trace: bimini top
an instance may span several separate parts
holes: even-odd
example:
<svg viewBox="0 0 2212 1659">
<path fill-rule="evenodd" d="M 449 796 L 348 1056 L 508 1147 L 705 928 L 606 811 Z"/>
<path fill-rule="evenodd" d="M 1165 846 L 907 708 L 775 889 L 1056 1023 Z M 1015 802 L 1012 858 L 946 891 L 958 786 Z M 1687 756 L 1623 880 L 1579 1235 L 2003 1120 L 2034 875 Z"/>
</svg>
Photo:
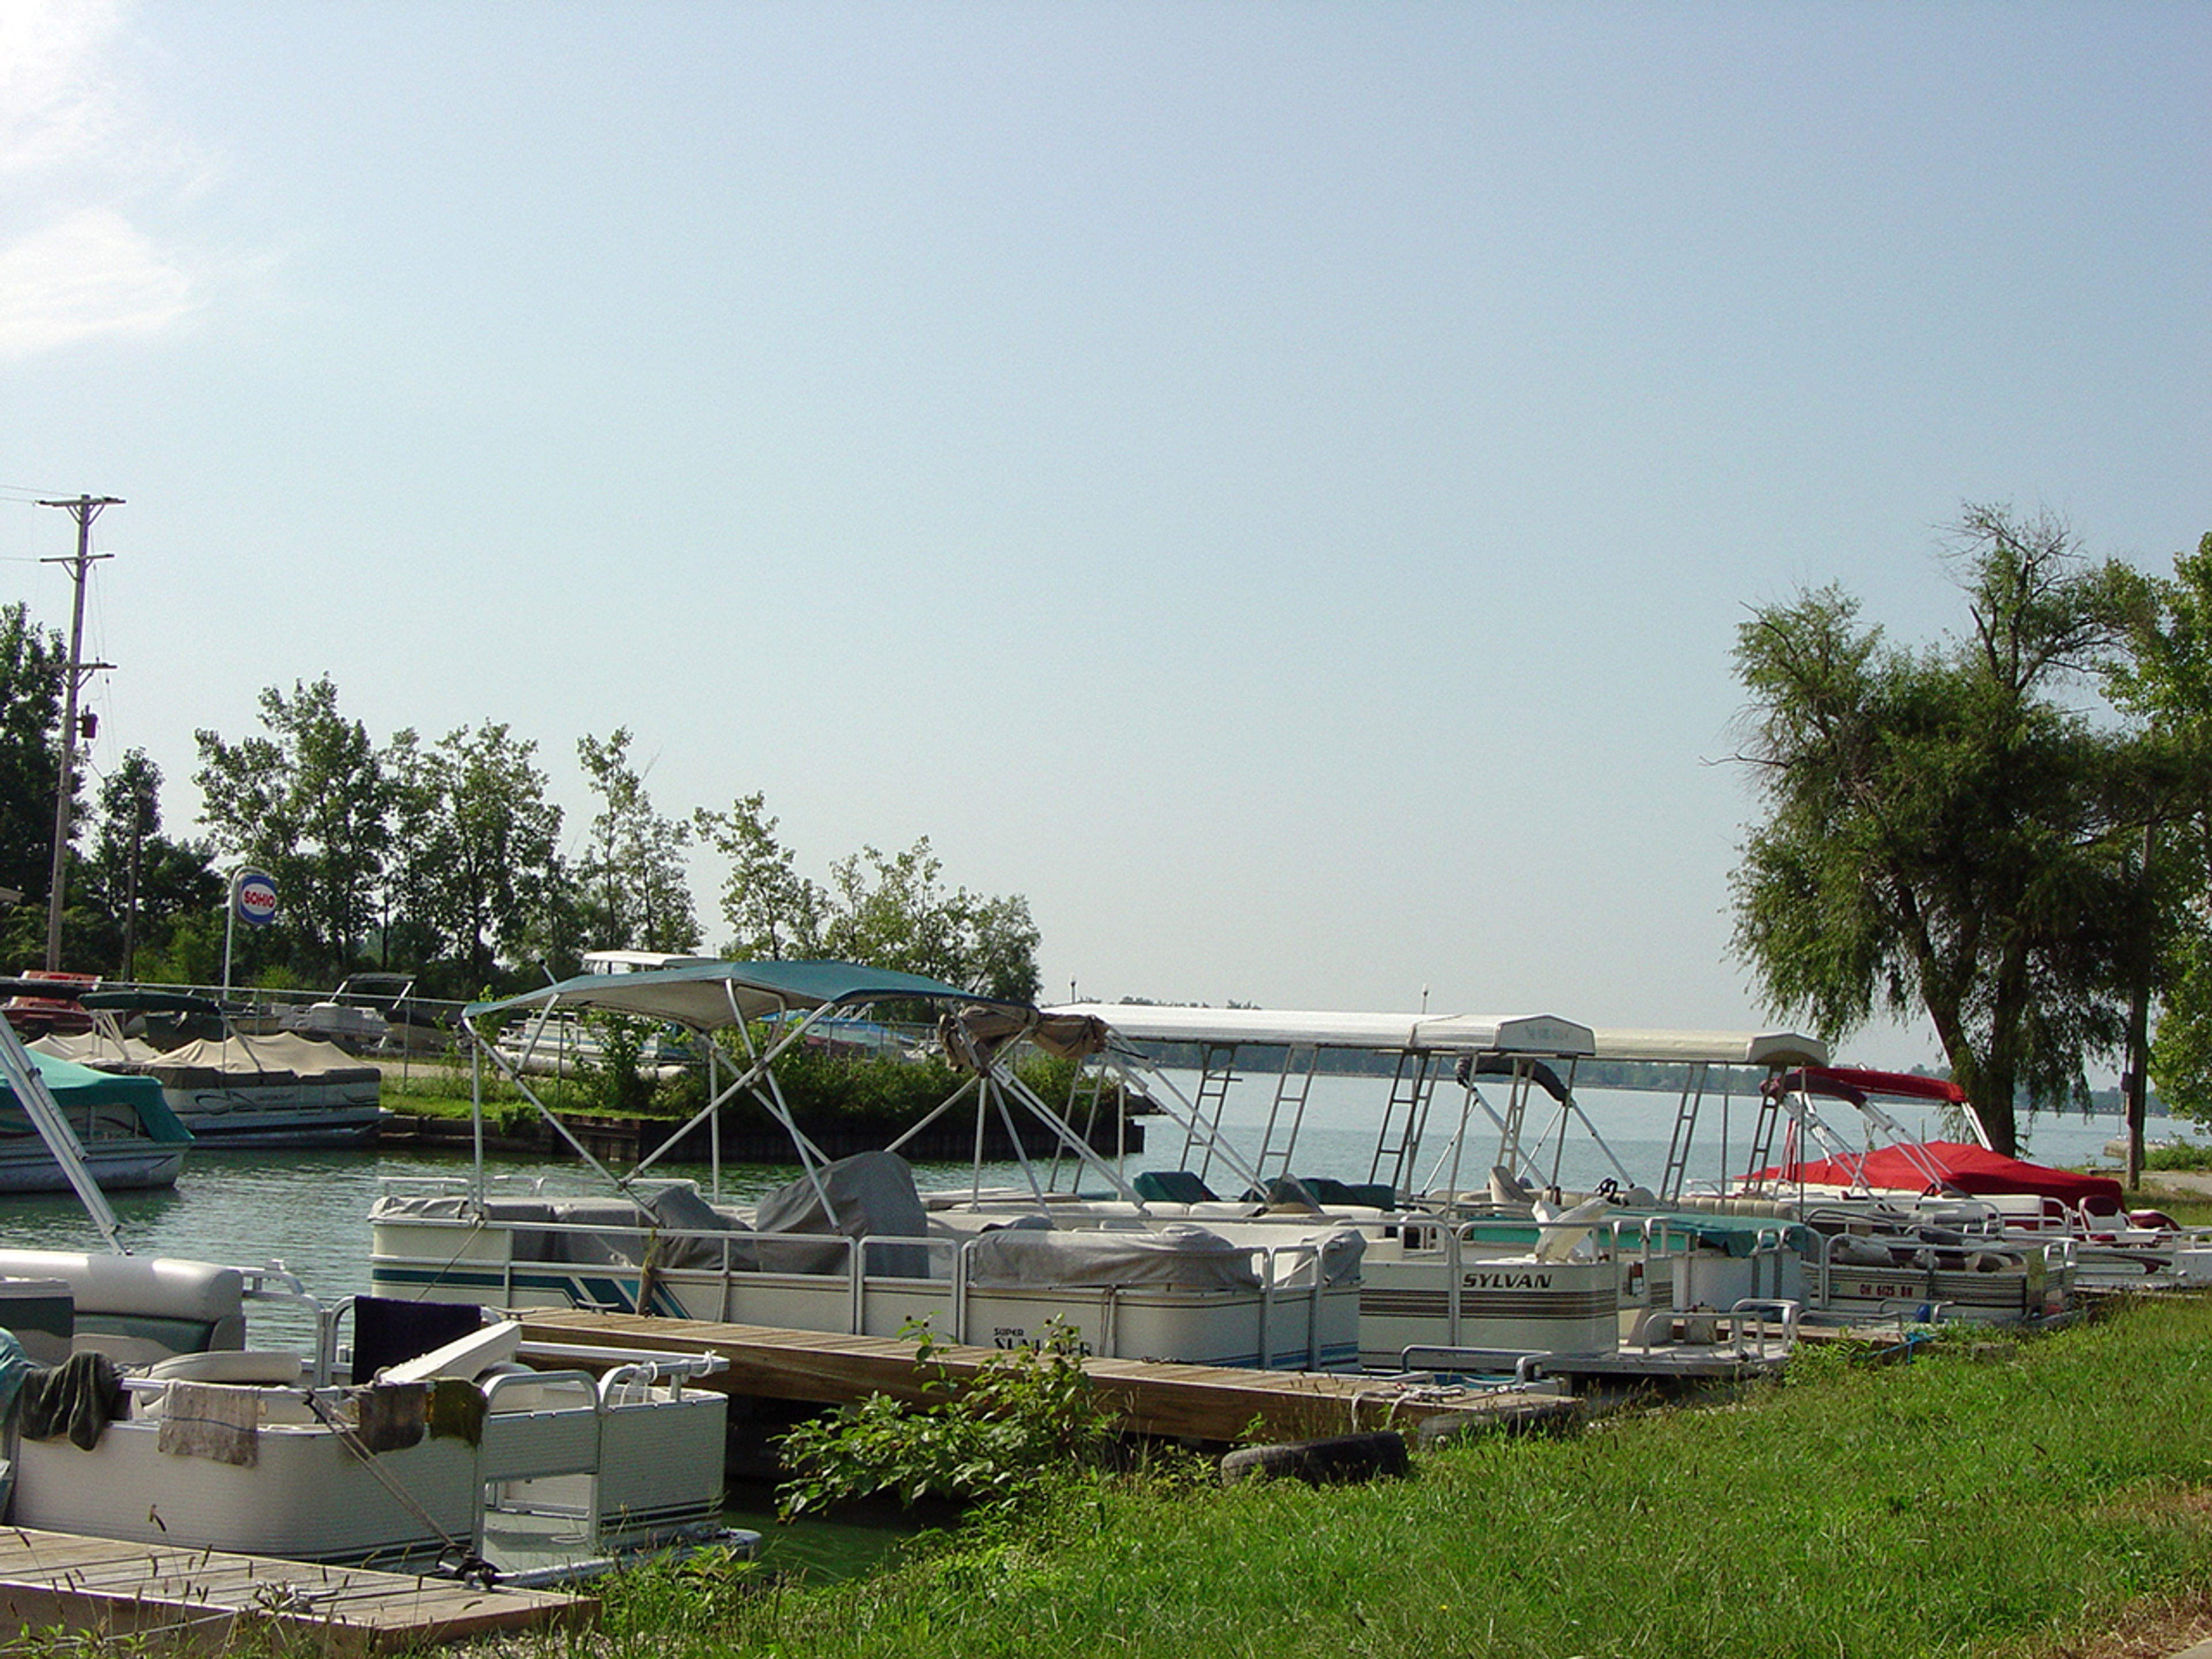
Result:
<svg viewBox="0 0 2212 1659">
<path fill-rule="evenodd" d="M 1670 1030 L 1626 1028 L 1595 1028 L 1595 1058 L 1601 1060 L 1687 1064 L 1753 1065 L 1771 1067 L 1826 1066 L 1830 1056 L 1826 1044 L 1817 1038 L 1788 1031 Z"/>
<path fill-rule="evenodd" d="M 646 971 L 580 975 L 509 998 L 468 1005 L 463 1016 L 472 1026 L 485 1016 L 546 1008 L 616 1013 L 709 1030 L 790 1011 L 904 1000 L 1019 1007 L 919 975 L 836 961 L 715 961 Z"/>
<path fill-rule="evenodd" d="M 1593 1052 L 1594 1038 L 1589 1028 L 1549 1015 L 1487 1016 L 1212 1008 L 1156 1005 L 1083 1003 L 1052 1008 L 1048 1014 L 1086 1017 L 1103 1023 L 1120 1036 L 1129 1041 L 1278 1045 L 1389 1051 L 1424 1049 L 1455 1053 L 1506 1052 L 1562 1057 L 1587 1056 Z"/>
<path fill-rule="evenodd" d="M 1807 1067 L 1771 1080 L 1771 1087 L 1784 1091 L 1802 1091 L 1863 1105 L 1869 1097 L 1887 1097 L 1964 1108 L 1968 1101 L 1964 1089 L 1949 1079 L 1856 1067 Z"/>
</svg>

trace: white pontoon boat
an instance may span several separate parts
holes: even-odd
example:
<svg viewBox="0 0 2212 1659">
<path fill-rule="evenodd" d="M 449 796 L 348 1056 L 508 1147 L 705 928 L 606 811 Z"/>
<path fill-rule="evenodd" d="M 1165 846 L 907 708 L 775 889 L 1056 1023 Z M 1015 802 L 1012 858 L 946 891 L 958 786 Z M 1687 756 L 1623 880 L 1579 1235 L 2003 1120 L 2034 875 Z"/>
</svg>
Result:
<svg viewBox="0 0 2212 1659">
<path fill-rule="evenodd" d="M 191 994 L 132 989 L 86 991 L 78 999 L 94 1020 L 91 1030 L 76 1035 L 49 1034 L 30 1045 L 33 1049 L 116 1074 L 149 1077 L 160 1085 L 170 1109 L 207 1151 L 281 1147 L 336 1148 L 364 1146 L 374 1140 L 383 1117 L 380 1072 L 331 1042 L 289 1031 L 252 1036 L 233 1024 L 220 1004 Z M 219 1032 L 165 1047 L 125 1031 L 125 1021 L 133 1016 Z"/>
<path fill-rule="evenodd" d="M 1130 1185 L 1016 1076 L 1005 1060 L 1023 1040 L 1080 1052 L 1104 1034 L 1085 1020 L 1048 1021 L 1033 1007 L 996 1003 L 932 979 L 840 962 L 718 962 L 578 978 L 464 1012 L 475 1055 L 511 1078 L 604 1183 L 600 1196 L 501 1198 L 479 1175 L 465 1190 L 386 1192 L 372 1210 L 371 1286 L 387 1297 L 476 1302 L 506 1308 L 578 1306 L 890 1337 L 915 1321 L 956 1341 L 1006 1347 L 1042 1340 L 1058 1321 L 1094 1354 L 1304 1370 L 1350 1366 L 1357 1356 L 1361 1237 L 1326 1224 L 1239 1237 L 1188 1220 L 1178 1227 L 1058 1228 L 1032 1165 L 1028 1214 L 982 1217 L 927 1205 L 898 1147 L 956 1106 L 985 1115 L 1042 1123 L 1065 1152 L 1133 1204 Z M 532 1091 L 526 1067 L 531 1031 L 576 1014 L 618 1014 L 688 1029 L 708 1067 L 708 1104 L 620 1177 L 587 1153 Z M 825 1025 L 887 1004 L 939 1011 L 940 1041 L 962 1081 L 943 1104 L 890 1147 L 833 1164 L 807 1137 L 782 1098 L 775 1063 Z M 719 1204 L 719 1158 L 708 1192 L 653 1173 L 667 1151 L 740 1093 L 752 1096 L 789 1136 L 802 1173 L 788 1188 L 753 1206 Z"/>
<path fill-rule="evenodd" d="M 1266 1226 L 1289 1214 L 1358 1224 L 1368 1243 L 1363 1263 L 1360 1349 L 1369 1369 L 1498 1368 L 1531 1358 L 1551 1369 L 1687 1376 L 1772 1365 L 1785 1353 L 1796 1308 L 1788 1297 L 1779 1227 L 1620 1212 L 1603 1198 L 1584 1205 L 1549 1193 L 1523 1143 L 1539 1102 L 1554 1100 L 1563 1117 L 1581 1115 L 1565 1079 L 1596 1045 L 1589 1029 L 1549 1016 L 1504 1018 L 1085 1005 L 1053 1011 L 1100 1020 L 1116 1034 L 1100 1062 L 1150 1096 L 1185 1130 L 1180 1170 L 1136 1177 L 1154 1218 L 1181 1212 L 1224 1228 Z M 1383 1056 L 1389 1070 L 1374 1075 L 1382 1097 L 1368 1166 L 1347 1181 L 1302 1170 L 1298 1146 L 1316 1077 L 1331 1067 L 1332 1053 Z M 1688 1258 L 1725 1255 L 1748 1255 L 1754 1277 L 1723 1305 L 1737 1317 L 1675 1324 L 1663 1319 Z M 1250 1059 L 1250 1087 L 1266 1091 L 1256 1155 L 1242 1158 L 1221 1127 L 1241 1057 Z M 1189 1097 L 1148 1054 L 1197 1055 L 1199 1083 Z M 1495 1151 L 1477 1151 L 1474 1126 L 1485 1119 L 1498 1135 Z M 1437 1108 L 1456 1094 L 1457 1121 L 1438 1121 Z M 1469 1191 L 1467 1179 L 1484 1170 L 1489 1182 Z M 1632 1183 L 1615 1158 L 1619 1190 Z"/>
<path fill-rule="evenodd" d="M 355 1364 L 373 1363 L 360 1340 L 368 1298 L 321 1309 L 280 1266 L 259 1270 L 131 1255 L 61 1112 L 13 1031 L 0 1026 L 0 1076 L 19 1094 L 110 1247 L 109 1253 L 0 1250 L 0 1316 L 11 1400 L 53 1389 L 71 1399 L 66 1434 L 32 1438 L 21 1409 L 9 1415 L 10 1520 L 27 1526 L 118 1539 L 407 1570 L 439 1565 L 533 1583 L 589 1572 L 636 1551 L 720 1539 L 725 1399 L 685 1383 L 720 1367 L 715 1358 L 543 1352 L 538 1370 L 513 1324 L 480 1331 L 475 1310 L 442 1309 L 463 1334 L 445 1345 L 386 1345 L 399 1361 L 355 1386 L 340 1371 L 337 1343 L 341 1320 L 355 1319 Z M 249 1348 L 249 1312 L 275 1305 L 307 1311 L 316 1334 L 307 1352 Z"/>
</svg>

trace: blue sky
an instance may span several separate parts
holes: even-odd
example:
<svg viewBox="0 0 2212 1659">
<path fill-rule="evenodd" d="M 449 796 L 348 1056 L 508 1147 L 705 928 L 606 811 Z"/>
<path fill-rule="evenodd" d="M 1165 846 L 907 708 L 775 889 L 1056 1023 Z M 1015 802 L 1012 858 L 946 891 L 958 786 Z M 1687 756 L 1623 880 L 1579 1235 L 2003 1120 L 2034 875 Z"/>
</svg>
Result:
<svg viewBox="0 0 2212 1659">
<path fill-rule="evenodd" d="M 75 3 L 0 0 L 0 593 L 64 626 L 71 524 L 36 496 L 108 493 L 91 607 L 101 767 L 141 745 L 166 769 L 172 827 L 191 827 L 196 727 L 244 736 L 260 688 L 329 673 L 375 736 L 501 719 L 534 739 L 577 833 L 588 817 L 574 739 L 628 726 L 670 812 L 763 789 L 805 868 L 931 836 L 951 883 L 1030 899 L 1048 994 L 1376 1008 L 1540 1009 L 1600 1024 L 1733 1025 L 1759 1014 L 1728 947 L 1727 876 L 1752 803 L 1730 752 L 1730 643 L 1746 607 L 1835 579 L 1906 639 L 1957 625 L 1939 529 L 1969 499 L 2063 511 L 2093 549 L 2160 569 L 2210 527 L 2212 9 L 2185 5 L 1720 6 Z M 1860 1058 L 1932 1060 L 1929 1034 L 1871 1032 Z M 694 882 L 711 941 L 716 869 Z"/>
</svg>

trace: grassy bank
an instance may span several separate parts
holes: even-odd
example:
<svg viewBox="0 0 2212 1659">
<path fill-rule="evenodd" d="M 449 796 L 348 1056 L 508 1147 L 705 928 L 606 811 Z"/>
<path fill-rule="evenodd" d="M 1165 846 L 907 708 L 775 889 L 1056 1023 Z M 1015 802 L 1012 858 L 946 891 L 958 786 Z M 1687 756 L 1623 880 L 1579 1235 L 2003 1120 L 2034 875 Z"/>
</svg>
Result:
<svg viewBox="0 0 2212 1659">
<path fill-rule="evenodd" d="M 1412 1480 L 1351 1490 L 1128 1481 L 1087 1484 L 993 1537 L 969 1539 L 863 1583 L 757 1595 L 640 1575 L 617 1598 L 599 1644 L 617 1655 L 1056 1656 L 1194 1655 L 1336 1659 L 1344 1655 L 1628 1656 L 2117 1656 L 2183 1646 L 2190 1615 L 2212 1607 L 2212 1303 L 2192 1298 L 2135 1304 L 2096 1324 L 2027 1340 L 1965 1333 L 1928 1345 L 1910 1366 L 1856 1367 L 1831 1354 L 1797 1361 L 1789 1379 L 1729 1406 L 1617 1416 L 1571 1439 L 1497 1439 L 1419 1456 Z M 2148 1648 L 2113 1644 L 2128 1631 L 2155 1631 Z"/>
</svg>

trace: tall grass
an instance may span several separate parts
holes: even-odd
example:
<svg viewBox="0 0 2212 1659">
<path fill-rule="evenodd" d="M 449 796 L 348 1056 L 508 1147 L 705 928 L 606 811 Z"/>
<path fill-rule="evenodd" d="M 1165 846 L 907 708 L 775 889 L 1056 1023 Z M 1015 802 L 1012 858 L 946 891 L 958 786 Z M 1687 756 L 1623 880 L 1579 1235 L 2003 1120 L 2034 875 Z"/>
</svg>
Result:
<svg viewBox="0 0 2212 1659">
<path fill-rule="evenodd" d="M 1808 1353 L 1787 1379 L 1723 1407 L 1616 1415 L 1571 1438 L 1495 1438 L 1421 1455 L 1408 1481 L 1316 1492 L 1288 1483 L 1212 1486 L 1100 1479 L 1070 1484 L 1016 1524 L 970 1538 L 860 1583 L 704 1598 L 643 1581 L 615 1598 L 599 1650 L 618 1655 L 1021 1656 L 2053 1656 L 2075 1654 L 2137 1606 L 2197 1595 L 2212 1574 L 2212 1304 L 2179 1299 L 2141 1303 L 2093 1326 L 2019 1340 L 1981 1332 L 1928 1344 L 1911 1365 L 1871 1368 Z"/>
</svg>

